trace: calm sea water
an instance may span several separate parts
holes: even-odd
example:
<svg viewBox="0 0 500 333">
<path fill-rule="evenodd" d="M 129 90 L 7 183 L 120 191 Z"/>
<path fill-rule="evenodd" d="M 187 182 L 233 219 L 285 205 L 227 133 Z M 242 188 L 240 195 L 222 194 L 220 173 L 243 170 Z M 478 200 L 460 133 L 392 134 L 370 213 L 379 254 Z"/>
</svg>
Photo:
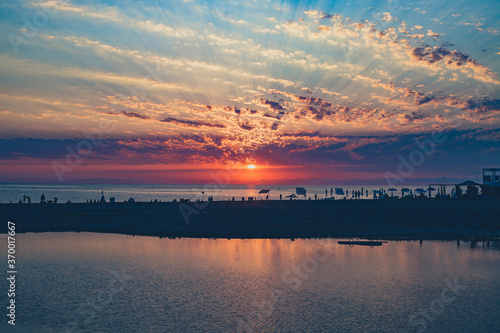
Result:
<svg viewBox="0 0 500 333">
<path fill-rule="evenodd" d="M 80 233 L 17 234 L 17 332 L 64 332 L 68 329 L 84 332 L 417 332 L 497 332 L 500 325 L 500 250 L 482 243 L 472 248 L 470 243 L 434 241 L 414 242 L 389 242 L 380 247 L 351 247 L 337 244 L 337 240 L 285 240 L 165 239 L 108 234 Z M 6 331 L 5 315 L 0 324 L 0 331 Z M 1 294 L 2 304 L 7 304 L 6 295 Z M 0 239 L 5 246 L 5 237 Z"/>
<path fill-rule="evenodd" d="M 335 187 L 343 188 L 344 192 L 348 191 L 350 199 L 353 190 L 359 191 L 363 189 L 363 199 L 373 199 L 373 190 L 378 190 L 382 188 L 386 190 L 391 187 L 387 186 L 359 185 L 355 186 L 337 185 L 322 185 L 318 186 L 296 185 L 225 185 L 221 186 L 189 185 L 122 185 L 88 184 L 63 185 L 59 184 L 0 184 L 0 202 L 5 203 L 11 202 L 16 203 L 25 195 L 30 196 L 33 202 L 39 202 L 43 193 L 48 200 L 57 197 L 60 203 L 70 200 L 75 203 L 84 202 L 88 199 L 95 199 L 100 200 L 102 190 L 107 200 L 111 197 L 115 197 L 117 201 L 123 201 L 132 197 L 137 201 L 146 201 L 155 200 L 170 201 L 181 198 L 200 199 L 207 199 L 210 195 L 216 200 L 226 200 L 234 198 L 241 201 L 241 197 L 254 197 L 258 199 L 265 199 L 266 195 L 258 194 L 261 189 L 270 189 L 269 198 L 276 201 L 282 194 L 283 198 L 296 192 L 296 187 L 302 187 L 306 189 L 308 198 L 318 194 L 318 199 L 330 198 L 331 188 L 336 199 L 344 198 L 335 194 Z M 414 190 L 423 186 L 405 186 L 406 188 Z M 401 195 L 401 187 L 397 187 L 398 191 L 393 195 Z M 302 195 L 298 199 L 305 199 Z M 365 195 L 368 189 L 368 196 Z M 327 195 L 324 194 L 327 189 Z"/>
</svg>

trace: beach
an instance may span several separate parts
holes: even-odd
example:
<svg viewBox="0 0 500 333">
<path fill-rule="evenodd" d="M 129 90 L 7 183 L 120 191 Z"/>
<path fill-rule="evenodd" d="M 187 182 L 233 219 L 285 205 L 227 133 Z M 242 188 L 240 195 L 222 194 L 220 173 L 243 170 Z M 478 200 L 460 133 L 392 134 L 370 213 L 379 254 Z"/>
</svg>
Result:
<svg viewBox="0 0 500 333">
<path fill-rule="evenodd" d="M 407 239 L 478 240 L 500 238 L 500 200 L 408 199 L 384 199 L 380 200 L 299 200 L 236 202 L 222 201 L 196 203 L 154 202 L 46 204 L 0 204 L 0 220 L 15 222 L 17 233 L 36 232 L 94 232 L 165 237 L 244 238 L 319 238 L 326 237 L 376 239 Z M 5 234 L 7 228 L 0 231 Z"/>
</svg>

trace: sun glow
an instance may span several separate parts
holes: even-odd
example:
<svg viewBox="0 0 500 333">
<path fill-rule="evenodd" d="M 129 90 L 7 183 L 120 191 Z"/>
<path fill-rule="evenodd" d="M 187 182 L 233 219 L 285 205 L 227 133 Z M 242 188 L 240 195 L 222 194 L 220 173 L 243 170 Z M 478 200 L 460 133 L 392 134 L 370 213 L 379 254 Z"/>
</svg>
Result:
<svg viewBox="0 0 500 333">
<path fill-rule="evenodd" d="M 251 164 L 246 166 L 248 167 L 246 168 L 250 169 L 254 169 L 257 167 L 255 165 Z"/>
</svg>

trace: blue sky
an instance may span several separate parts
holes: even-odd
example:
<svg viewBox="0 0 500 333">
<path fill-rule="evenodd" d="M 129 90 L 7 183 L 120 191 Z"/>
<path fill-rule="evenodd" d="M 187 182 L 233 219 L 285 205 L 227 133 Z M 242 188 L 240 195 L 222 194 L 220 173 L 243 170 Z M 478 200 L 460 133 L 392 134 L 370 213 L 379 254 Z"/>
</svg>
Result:
<svg viewBox="0 0 500 333">
<path fill-rule="evenodd" d="M 0 181 L 19 180 L 19 165 L 42 173 L 41 182 L 55 179 L 50 167 L 54 161 L 64 161 L 68 143 L 75 145 L 104 120 L 113 124 L 113 130 L 105 134 L 105 140 L 89 154 L 68 180 L 83 180 L 100 173 L 113 172 L 113 163 L 120 159 L 122 173 L 137 170 L 165 170 L 165 179 L 158 176 L 157 181 L 172 182 L 168 170 L 200 169 L 196 179 L 184 174 L 183 182 L 203 181 L 203 170 L 219 169 L 230 163 L 253 163 L 268 168 L 269 173 L 254 176 L 253 180 L 280 181 L 273 168 L 288 172 L 287 178 L 305 179 L 316 170 L 325 179 L 377 179 L 398 166 L 398 156 L 406 156 L 416 149 L 414 138 L 427 138 L 436 129 L 450 134 L 410 177 L 436 177 L 448 172 L 450 161 L 456 166 L 451 177 L 477 177 L 482 167 L 500 164 L 498 144 L 499 128 L 500 6 L 494 1 L 462 2 L 422 1 L 230 1 L 15 1 L 0 4 L 1 29 L 0 48 L 0 158 L 8 167 L 0 175 Z"/>
</svg>

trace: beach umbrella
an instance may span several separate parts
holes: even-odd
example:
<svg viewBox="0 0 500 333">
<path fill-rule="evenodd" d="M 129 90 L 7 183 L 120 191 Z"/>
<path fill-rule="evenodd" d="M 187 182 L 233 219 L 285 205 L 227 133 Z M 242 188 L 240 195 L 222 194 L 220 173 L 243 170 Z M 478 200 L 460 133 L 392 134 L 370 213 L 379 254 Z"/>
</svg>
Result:
<svg viewBox="0 0 500 333">
<path fill-rule="evenodd" d="M 432 195 L 432 191 L 435 191 L 436 189 L 430 186 L 429 186 L 427 190 L 428 190 L 429 194 L 429 199 Z"/>
<path fill-rule="evenodd" d="M 422 188 L 417 188 L 419 189 L 415 189 L 415 192 L 420 193 L 420 195 L 421 195 L 427 192 L 426 190 Z"/>
<path fill-rule="evenodd" d="M 460 186 L 467 186 L 471 185 L 476 186 L 482 185 L 478 183 L 470 180 L 466 181 L 465 181 L 457 185 Z"/>
<path fill-rule="evenodd" d="M 387 191 L 391 192 L 391 196 L 393 196 L 393 192 L 398 190 L 395 188 L 391 188 L 387 190 Z"/>
</svg>

